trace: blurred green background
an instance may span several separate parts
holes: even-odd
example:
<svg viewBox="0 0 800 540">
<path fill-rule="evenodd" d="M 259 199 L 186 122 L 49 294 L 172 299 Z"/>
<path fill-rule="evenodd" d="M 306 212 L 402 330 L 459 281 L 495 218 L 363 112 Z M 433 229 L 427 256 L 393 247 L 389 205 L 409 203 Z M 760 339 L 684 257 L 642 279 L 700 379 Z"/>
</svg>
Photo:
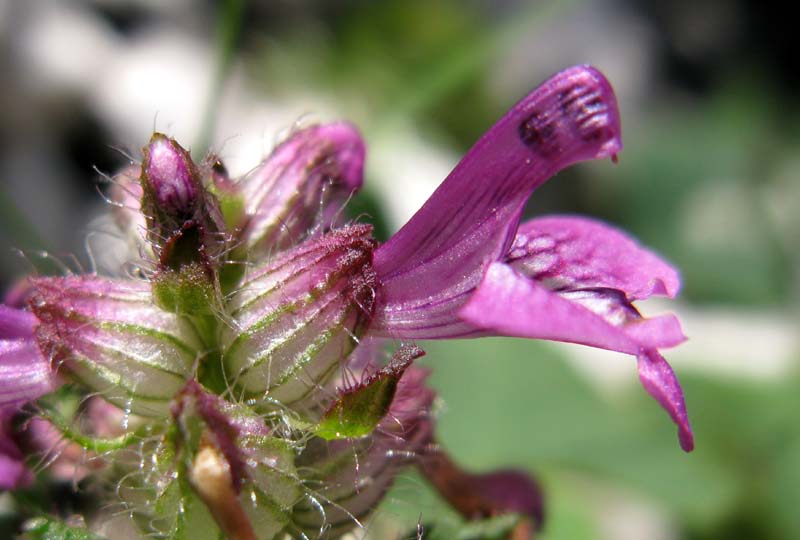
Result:
<svg viewBox="0 0 800 540">
<path fill-rule="evenodd" d="M 440 395 L 439 440 L 462 464 L 475 472 L 510 466 L 528 469 L 541 479 L 547 492 L 548 520 L 542 539 L 689 540 L 800 538 L 800 371 L 797 328 L 800 291 L 800 121 L 800 55 L 790 19 L 769 2 L 709 0 L 666 2 L 623 0 L 529 2 L 431 0 L 226 2 L 105 0 L 0 2 L 0 64 L 5 75 L 0 95 L 0 275 L 4 288 L 34 267 L 46 272 L 63 265 L 117 269 L 121 264 L 104 244 L 102 178 L 135 157 L 154 126 L 203 151 L 206 142 L 240 173 L 255 165 L 280 134 L 299 119 L 348 118 L 362 129 L 368 145 L 367 188 L 351 206 L 354 212 L 370 214 L 384 238 L 404 222 L 477 138 L 517 100 L 553 72 L 576 63 L 593 63 L 606 73 L 619 94 L 625 146 L 618 165 L 589 163 L 564 172 L 533 195 L 528 212 L 586 213 L 616 223 L 677 264 L 685 284 L 679 303 L 644 306 L 646 312 L 670 309 L 680 314 L 691 342 L 665 354 L 681 376 L 696 437 L 696 451 L 683 455 L 668 417 L 638 387 L 632 358 L 543 343 L 503 340 L 423 344 Z M 418 521 L 453 528 L 456 520 L 417 477 L 412 474 L 398 482 L 371 526 L 374 537 L 414 530 Z"/>
</svg>

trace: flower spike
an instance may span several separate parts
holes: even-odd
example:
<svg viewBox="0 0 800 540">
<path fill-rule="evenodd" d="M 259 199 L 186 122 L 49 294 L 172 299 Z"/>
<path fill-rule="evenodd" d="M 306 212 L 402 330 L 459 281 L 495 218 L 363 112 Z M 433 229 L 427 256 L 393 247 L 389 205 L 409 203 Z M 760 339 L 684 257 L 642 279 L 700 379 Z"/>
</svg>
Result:
<svg viewBox="0 0 800 540">
<path fill-rule="evenodd" d="M 64 471 L 72 481 L 103 474 L 144 535 L 168 539 L 274 540 L 280 538 L 342 538 L 374 511 L 401 468 L 415 463 L 444 498 L 467 519 L 491 518 L 493 535 L 529 539 L 543 522 L 543 497 L 536 480 L 517 470 L 475 474 L 461 469 L 434 443 L 434 392 L 424 384 L 429 371 L 413 364 L 424 352 L 410 342 L 419 339 L 503 335 L 573 342 L 636 356 L 641 384 L 676 422 L 682 448 L 692 450 L 693 438 L 680 385 L 660 351 L 685 340 L 676 316 L 643 317 L 633 304 L 654 295 L 674 297 L 681 286 L 677 270 L 619 230 L 586 218 L 551 216 L 520 223 L 523 207 L 534 190 L 559 170 L 580 161 L 615 156 L 621 148 L 619 115 L 614 94 L 605 76 L 590 66 L 577 66 L 558 73 L 512 108 L 470 151 L 408 224 L 381 247 L 367 223 L 345 223 L 341 208 L 362 183 L 365 148 L 357 129 L 342 122 L 294 130 L 260 165 L 241 178 L 232 178 L 214 153 L 195 163 L 179 142 L 157 132 L 143 149 L 143 160 L 117 176 L 110 194 L 116 224 L 143 263 L 132 276 L 69 275 L 31 278 L 0 306 L 0 489 L 18 489 L 35 478 L 24 461 L 39 452 L 55 478 Z M 382 349 L 390 340 L 399 345 L 391 357 Z M 63 379 L 69 386 L 46 397 Z"/>
</svg>

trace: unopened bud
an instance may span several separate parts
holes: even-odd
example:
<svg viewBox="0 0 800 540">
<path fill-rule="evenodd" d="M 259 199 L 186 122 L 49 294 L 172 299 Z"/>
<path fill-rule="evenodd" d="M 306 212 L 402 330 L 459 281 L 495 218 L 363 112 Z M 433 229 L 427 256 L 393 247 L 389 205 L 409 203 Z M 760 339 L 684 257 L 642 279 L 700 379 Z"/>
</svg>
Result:
<svg viewBox="0 0 800 540">
<path fill-rule="evenodd" d="M 122 282 L 88 275 L 63 278 L 38 278 L 32 281 L 34 292 L 29 305 L 39 321 L 37 336 L 41 349 L 52 358 L 59 371 L 107 399 L 124 410 L 145 416 L 164 416 L 170 400 L 191 374 L 199 349 L 194 332 L 179 317 L 154 307 L 149 285 L 133 281 Z"/>
<path fill-rule="evenodd" d="M 340 363 L 354 347 L 373 309 L 376 278 L 371 265 L 375 243 L 371 236 L 371 226 L 355 225 L 336 230 L 319 238 L 310 239 L 252 272 L 228 304 L 234 323 L 228 325 L 222 338 L 224 360 L 229 379 L 248 395 L 262 396 L 269 393 L 271 398 L 286 404 L 295 403 L 305 399 L 320 400 L 319 385 L 330 381 Z"/>
<path fill-rule="evenodd" d="M 176 223 L 192 218 L 198 204 L 201 188 L 194 165 L 188 152 L 175 141 L 160 133 L 155 133 L 147 146 L 143 149 L 142 182 L 145 192 L 146 212 L 173 219 Z"/>
<path fill-rule="evenodd" d="M 264 162 L 241 182 L 240 188 L 246 214 L 242 238 L 244 246 L 259 253 L 270 252 L 277 247 L 284 248 L 296 243 L 317 226 L 326 230 L 341 212 L 344 201 L 362 186 L 365 151 L 363 142 L 355 128 L 344 122 L 324 125 L 317 125 L 296 131 L 288 139 L 278 146 Z"/>
<path fill-rule="evenodd" d="M 142 195 L 141 208 L 147 223 L 147 237 L 159 261 L 159 270 L 167 270 L 180 273 L 181 267 L 198 263 L 206 267 L 213 282 L 214 261 L 225 248 L 224 222 L 216 199 L 212 193 L 206 190 L 201 180 L 201 176 L 187 151 L 174 140 L 160 133 L 155 133 L 143 151 L 144 158 L 142 163 L 141 180 Z"/>
</svg>

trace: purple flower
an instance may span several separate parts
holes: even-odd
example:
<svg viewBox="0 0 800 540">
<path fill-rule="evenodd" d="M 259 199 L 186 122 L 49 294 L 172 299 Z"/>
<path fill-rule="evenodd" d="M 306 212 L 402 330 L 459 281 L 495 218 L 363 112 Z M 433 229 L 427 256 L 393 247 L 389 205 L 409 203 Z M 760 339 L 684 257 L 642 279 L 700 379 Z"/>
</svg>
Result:
<svg viewBox="0 0 800 540">
<path fill-rule="evenodd" d="M 53 390 L 54 378 L 49 362 L 36 345 L 34 338 L 34 329 L 39 321 L 29 312 L 0 305 L 0 410 L 13 411 L 25 403 Z"/>
<path fill-rule="evenodd" d="M 361 186 L 365 148 L 356 129 L 342 122 L 294 131 L 258 168 L 237 182 L 228 178 L 223 165 L 213 156 L 198 165 L 175 140 L 156 133 L 144 150 L 139 182 L 129 169 L 112 191 L 117 222 L 148 263 L 138 268 L 139 279 L 86 275 L 30 279 L 28 310 L 0 308 L 0 468 L 7 487 L 19 485 L 26 473 L 10 432 L 9 414 L 53 389 L 56 372 L 86 395 L 98 395 L 124 412 L 129 430 L 110 440 L 65 431 L 61 434 L 88 449 L 113 456 L 118 492 L 132 508 L 144 496 L 148 503 L 130 511 L 145 516 L 147 531 L 170 538 L 202 526 L 206 508 L 226 537 L 267 540 L 281 534 L 334 536 L 373 510 L 401 466 L 417 460 L 425 472 L 444 455 L 433 450 L 432 393 L 424 384 L 426 373 L 411 364 L 423 351 L 412 345 L 402 346 L 384 366 L 381 342 L 505 335 L 581 343 L 637 356 L 641 382 L 676 421 L 683 449 L 694 446 L 680 386 L 659 351 L 685 339 L 675 316 L 644 319 L 631 303 L 652 295 L 675 296 L 680 283 L 676 270 L 610 226 L 578 217 L 545 217 L 519 224 L 525 202 L 537 187 L 561 169 L 581 160 L 614 157 L 621 147 L 617 104 L 609 83 L 594 68 L 578 66 L 559 73 L 520 102 L 479 141 L 415 216 L 389 242 L 378 246 L 368 225 L 343 222 L 341 206 Z M 469 518 L 508 512 L 527 514 L 539 526 L 543 515 L 537 485 L 516 471 L 477 475 L 458 472 L 453 486 L 431 474 L 431 481 Z M 466 503 L 456 499 L 464 490 L 471 494 Z"/>
<path fill-rule="evenodd" d="M 694 445 L 680 385 L 657 348 L 673 346 L 685 339 L 674 315 L 644 320 L 631 303 L 655 295 L 675 296 L 680 285 L 677 271 L 616 229 L 585 218 L 558 216 L 535 219 L 519 224 L 524 204 L 534 190 L 558 171 L 580 160 L 614 157 L 621 149 L 619 116 L 615 97 L 607 80 L 593 68 L 578 66 L 559 73 L 524 99 L 479 140 L 415 216 L 385 244 L 376 249 L 374 264 L 380 285 L 371 332 L 401 339 L 429 339 L 502 335 L 573 342 L 636 355 L 641 383 L 678 424 L 681 447 L 689 452 Z"/>
<path fill-rule="evenodd" d="M 29 312 L 0 305 L 0 489 L 11 489 L 23 486 L 31 481 L 32 477 L 24 465 L 24 456 L 18 446 L 12 430 L 12 418 L 22 405 L 47 393 L 53 389 L 55 376 L 51 370 L 49 362 L 36 345 L 33 334 L 37 322 L 35 317 Z"/>
</svg>

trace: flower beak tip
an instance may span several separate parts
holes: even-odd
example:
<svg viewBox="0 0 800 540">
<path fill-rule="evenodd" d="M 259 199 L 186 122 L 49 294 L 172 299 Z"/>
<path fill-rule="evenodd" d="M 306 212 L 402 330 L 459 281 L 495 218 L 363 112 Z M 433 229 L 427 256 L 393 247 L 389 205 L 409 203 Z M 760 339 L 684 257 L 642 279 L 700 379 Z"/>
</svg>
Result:
<svg viewBox="0 0 800 540">
<path fill-rule="evenodd" d="M 595 157 L 598 159 L 609 158 L 614 164 L 618 164 L 619 160 L 618 156 L 623 147 L 621 138 L 619 133 L 620 131 L 618 118 L 617 121 L 613 123 L 614 132 L 608 139 L 599 149 Z"/>
<path fill-rule="evenodd" d="M 693 434 L 690 427 L 688 425 L 684 426 L 679 426 L 678 430 L 678 434 L 681 448 L 684 452 L 689 453 L 693 451 L 694 447 L 694 439 Z"/>
</svg>

